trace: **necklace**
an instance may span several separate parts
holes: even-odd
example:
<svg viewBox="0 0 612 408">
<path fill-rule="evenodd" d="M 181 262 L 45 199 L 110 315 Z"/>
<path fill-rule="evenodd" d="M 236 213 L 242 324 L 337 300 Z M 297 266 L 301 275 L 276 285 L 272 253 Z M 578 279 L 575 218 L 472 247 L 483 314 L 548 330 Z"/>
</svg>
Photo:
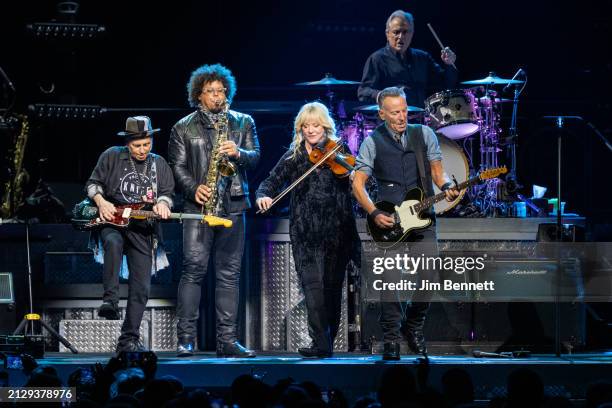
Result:
<svg viewBox="0 0 612 408">
<path fill-rule="evenodd" d="M 144 179 L 141 179 L 140 175 L 137 170 L 132 156 L 130 154 L 130 161 L 132 169 L 136 176 L 140 185 L 140 186 L 144 188 Z M 145 160 L 143 172 L 143 177 L 146 177 L 148 168 L 149 161 L 149 157 L 147 154 L 147 158 Z"/>
</svg>

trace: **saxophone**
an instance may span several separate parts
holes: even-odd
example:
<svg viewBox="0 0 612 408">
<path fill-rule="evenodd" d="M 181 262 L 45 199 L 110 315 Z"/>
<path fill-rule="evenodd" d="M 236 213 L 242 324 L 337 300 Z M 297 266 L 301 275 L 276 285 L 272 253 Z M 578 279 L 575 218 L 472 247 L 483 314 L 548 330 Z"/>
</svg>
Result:
<svg viewBox="0 0 612 408">
<path fill-rule="evenodd" d="M 208 215 L 217 216 L 219 211 L 219 177 L 231 177 L 237 174 L 237 168 L 235 164 L 230 161 L 226 155 L 219 152 L 220 147 L 222 143 L 228 140 L 228 118 L 229 104 L 225 102 L 221 119 L 214 124 L 217 135 L 210 159 L 206 181 L 206 186 L 213 190 L 210 197 L 203 207 L 203 214 Z"/>
<path fill-rule="evenodd" d="M 23 167 L 23 161 L 29 134 L 29 124 L 27 116 L 20 114 L 21 124 L 21 130 L 15 141 L 11 171 L 11 176 L 5 184 L 4 194 L 0 208 L 0 217 L 7 218 L 14 216 L 16 210 L 22 202 L 23 196 L 23 187 L 29 177 L 28 173 Z"/>
</svg>

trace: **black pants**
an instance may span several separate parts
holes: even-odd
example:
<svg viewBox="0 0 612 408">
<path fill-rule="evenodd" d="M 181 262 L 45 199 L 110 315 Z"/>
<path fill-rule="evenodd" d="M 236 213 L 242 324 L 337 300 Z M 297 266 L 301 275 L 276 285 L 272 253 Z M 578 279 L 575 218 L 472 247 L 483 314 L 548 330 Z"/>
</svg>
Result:
<svg viewBox="0 0 612 408">
<path fill-rule="evenodd" d="M 303 289 L 307 313 L 308 330 L 315 347 L 322 351 L 333 352 L 333 343 L 338 332 L 341 315 L 342 290 L 348 258 L 341 250 L 334 250 L 323 245 L 319 247 L 305 247 L 292 242 L 292 246 L 296 270 Z"/>
<path fill-rule="evenodd" d="M 146 228 L 140 228 L 120 230 L 112 228 L 102 228 L 101 235 L 104 251 L 103 282 L 104 289 L 103 300 L 117 304 L 119 300 L 119 276 L 123 255 L 126 254 L 129 273 L 128 283 L 129 287 L 127 303 L 126 316 L 122 326 L 119 344 L 139 339 L 139 328 L 149 295 L 151 282 L 152 254 L 152 231 Z"/>
<path fill-rule="evenodd" d="M 239 296 L 239 281 L 245 241 L 245 214 L 231 214 L 228 218 L 234 223 L 231 228 L 216 227 L 212 228 L 195 220 L 187 220 L 183 222 L 183 270 L 178 289 L 177 310 L 177 334 L 179 339 L 186 337 L 195 338 L 197 330 L 197 324 L 201 294 L 201 286 L 207 273 L 209 258 L 212 254 L 216 278 L 215 299 L 217 337 L 218 343 L 234 342 L 237 338 L 237 323 Z"/>
<path fill-rule="evenodd" d="M 423 292 L 419 291 L 415 293 L 410 302 L 406 302 L 398 298 L 398 301 L 385 301 L 381 303 L 381 313 L 379 321 L 383 334 L 383 338 L 384 342 L 397 342 L 401 341 L 403 337 L 401 333 L 402 329 L 407 330 L 422 330 L 430 304 L 431 292 Z M 412 256 L 437 256 L 437 239 L 435 226 L 421 230 L 414 241 L 401 244 L 396 251 L 388 251 L 386 257 L 394 257 L 397 252 L 401 252 L 402 254 L 406 251 L 410 252 Z M 433 281 L 439 280 L 437 271 L 428 271 L 426 274 L 421 271 L 417 276 L 417 286 L 420 286 L 420 279 L 426 279 Z"/>
</svg>

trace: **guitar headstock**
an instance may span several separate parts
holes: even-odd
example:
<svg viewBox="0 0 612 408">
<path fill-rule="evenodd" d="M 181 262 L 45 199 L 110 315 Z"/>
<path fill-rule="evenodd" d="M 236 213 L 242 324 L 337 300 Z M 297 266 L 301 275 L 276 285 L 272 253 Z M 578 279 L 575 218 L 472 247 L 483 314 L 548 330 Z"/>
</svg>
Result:
<svg viewBox="0 0 612 408">
<path fill-rule="evenodd" d="M 228 228 L 232 227 L 232 221 L 227 219 L 222 218 L 210 215 L 204 215 L 202 221 L 202 222 L 206 222 L 210 227 L 221 226 Z"/>
<path fill-rule="evenodd" d="M 479 177 L 481 180 L 485 180 L 494 178 L 500 176 L 498 175 L 506 174 L 508 171 L 505 165 L 504 167 L 500 167 L 484 170 L 479 173 Z"/>
</svg>

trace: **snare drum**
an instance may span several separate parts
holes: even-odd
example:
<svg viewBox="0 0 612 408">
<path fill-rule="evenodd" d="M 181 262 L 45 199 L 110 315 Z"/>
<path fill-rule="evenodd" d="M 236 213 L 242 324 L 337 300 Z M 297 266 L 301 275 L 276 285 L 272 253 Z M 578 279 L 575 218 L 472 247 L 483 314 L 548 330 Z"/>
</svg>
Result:
<svg viewBox="0 0 612 408">
<path fill-rule="evenodd" d="M 469 175 L 469 168 L 467 159 L 461 148 L 453 141 L 443 136 L 437 136 L 442 154 L 442 165 L 446 174 L 450 177 L 455 177 L 458 183 L 466 181 Z M 458 204 L 465 194 L 466 190 L 463 190 L 457 198 L 451 202 L 443 200 L 434 205 L 435 214 L 441 214 L 451 209 Z M 441 192 L 434 183 L 434 193 L 437 194 Z"/>
<path fill-rule="evenodd" d="M 425 102 L 426 120 L 426 124 L 431 127 L 439 133 L 451 139 L 461 139 L 471 135 L 478 131 L 480 119 L 478 109 L 477 100 L 472 89 L 456 89 L 439 92 L 427 98 Z"/>
</svg>

